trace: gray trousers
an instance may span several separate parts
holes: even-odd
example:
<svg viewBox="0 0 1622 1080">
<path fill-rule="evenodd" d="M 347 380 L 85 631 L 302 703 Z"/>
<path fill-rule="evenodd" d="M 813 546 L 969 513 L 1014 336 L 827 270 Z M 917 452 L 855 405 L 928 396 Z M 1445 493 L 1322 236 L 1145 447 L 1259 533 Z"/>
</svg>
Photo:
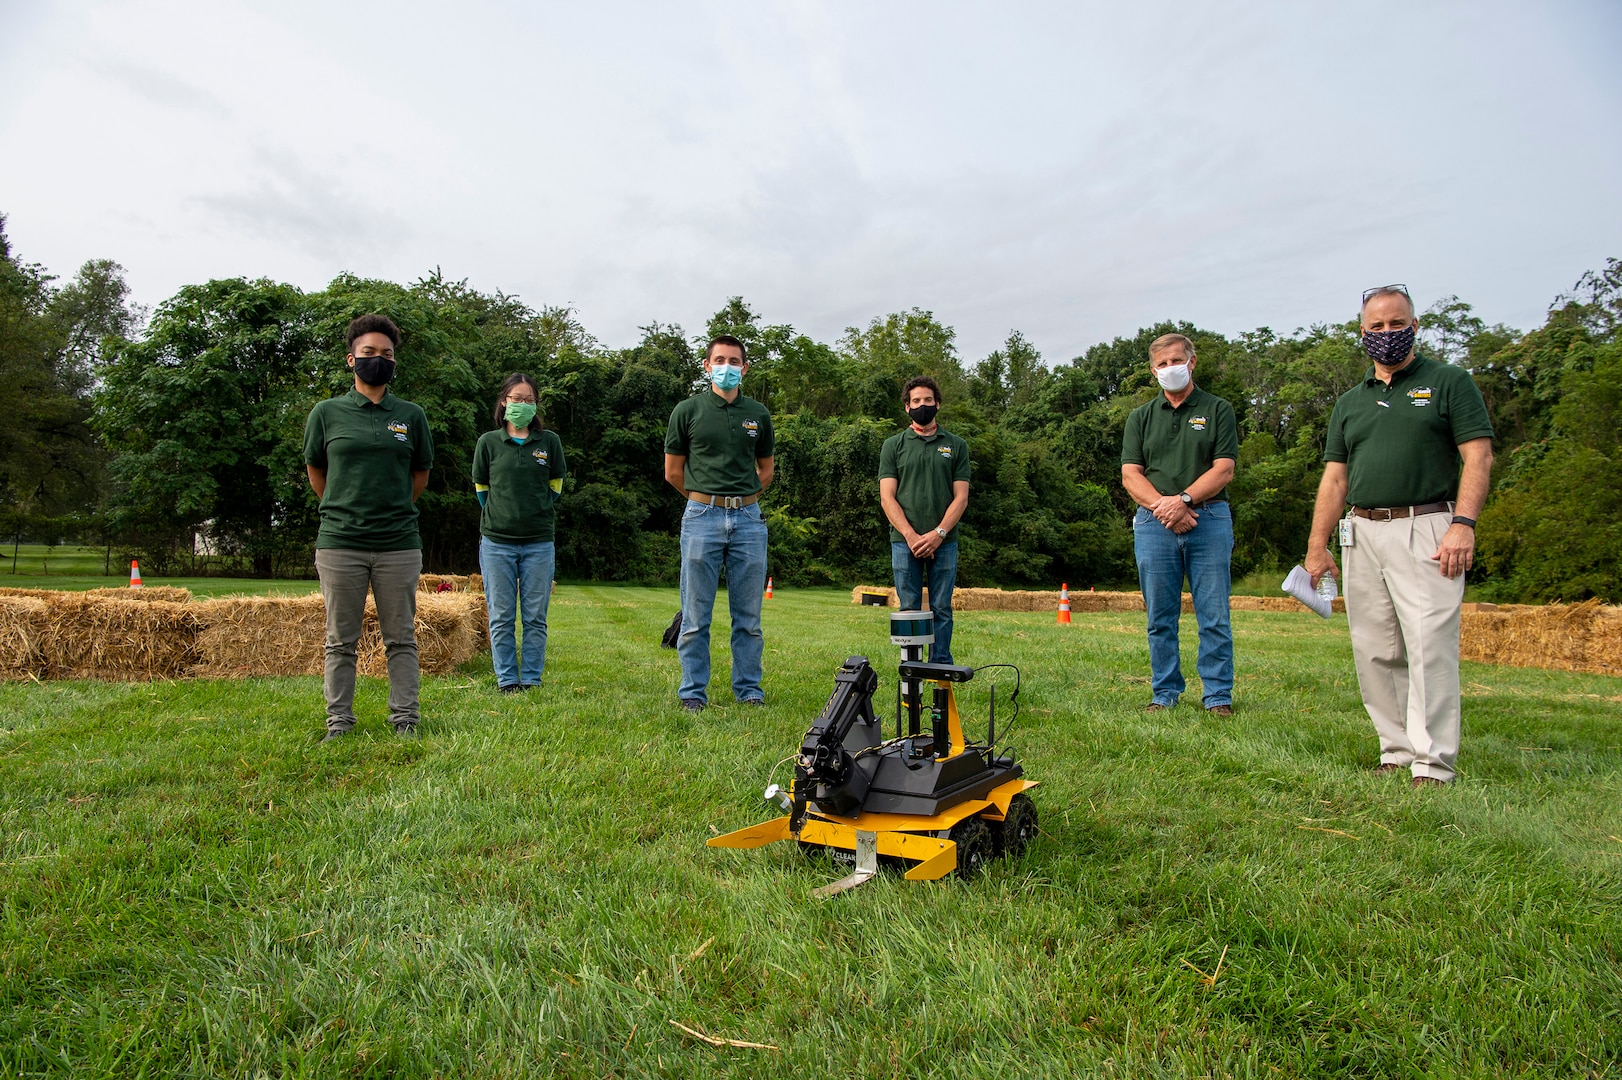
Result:
<svg viewBox="0 0 1622 1080">
<path fill-rule="evenodd" d="M 1347 614 L 1361 696 L 1381 742 L 1381 762 L 1410 768 L 1414 776 L 1448 781 L 1453 779 L 1461 732 L 1460 617 L 1465 577 L 1450 579 L 1441 574 L 1438 563 L 1431 558 L 1451 523 L 1449 512 L 1383 522 L 1354 518 L 1354 545 L 1344 551 Z"/>
<path fill-rule="evenodd" d="M 328 731 L 348 732 L 356 723 L 353 707 L 356 678 L 357 645 L 361 635 L 368 587 L 374 598 L 387 661 L 389 684 L 389 721 L 397 727 L 416 724 L 419 719 L 419 663 L 414 631 L 417 590 L 422 561 L 421 549 L 376 552 L 347 549 L 318 549 L 314 555 L 326 612 L 324 688 Z"/>
</svg>

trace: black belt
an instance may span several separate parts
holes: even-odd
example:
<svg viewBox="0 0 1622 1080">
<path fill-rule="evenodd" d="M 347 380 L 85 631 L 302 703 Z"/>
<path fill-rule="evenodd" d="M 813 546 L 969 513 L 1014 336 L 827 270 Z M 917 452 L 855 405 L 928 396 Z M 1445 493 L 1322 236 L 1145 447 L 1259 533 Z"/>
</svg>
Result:
<svg viewBox="0 0 1622 1080">
<path fill-rule="evenodd" d="M 1214 504 L 1223 504 L 1228 500 L 1214 498 L 1198 502 L 1188 504 L 1190 509 L 1196 510 Z"/>
<path fill-rule="evenodd" d="M 1392 507 L 1388 508 L 1367 508 L 1353 507 L 1352 512 L 1355 516 L 1374 521 L 1388 521 L 1436 513 L 1452 512 L 1453 504 L 1445 501 L 1420 505 Z"/>
<path fill-rule="evenodd" d="M 758 502 L 759 495 L 735 496 L 712 495 L 690 492 L 687 496 L 689 500 L 712 506 L 720 506 L 726 509 L 738 509 Z"/>
</svg>

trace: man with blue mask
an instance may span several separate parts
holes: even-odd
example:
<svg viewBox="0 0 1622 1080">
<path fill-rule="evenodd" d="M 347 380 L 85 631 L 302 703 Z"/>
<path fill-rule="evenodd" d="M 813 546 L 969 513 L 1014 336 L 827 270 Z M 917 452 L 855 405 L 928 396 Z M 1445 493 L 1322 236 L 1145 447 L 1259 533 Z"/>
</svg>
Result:
<svg viewBox="0 0 1622 1080">
<path fill-rule="evenodd" d="M 747 705 L 764 705 L 761 615 L 766 578 L 767 530 L 757 501 L 771 481 L 774 473 L 774 436 L 767 407 L 740 392 L 748 366 L 744 344 L 734 336 L 720 334 L 708 343 L 704 364 L 706 388 L 676 406 L 667 425 L 663 476 L 687 499 L 681 529 L 681 627 L 677 645 L 682 673 L 678 696 L 682 708 L 695 713 L 706 708 L 710 666 L 710 626 L 721 570 L 725 566 L 731 622 L 732 690 L 737 700 Z"/>
<path fill-rule="evenodd" d="M 1155 713 L 1175 706 L 1185 687 L 1180 665 L 1179 628 L 1183 582 L 1188 580 L 1199 633 L 1197 668 L 1202 684 L 1202 703 L 1209 714 L 1231 716 L 1234 664 L 1230 611 L 1233 522 L 1225 491 L 1234 473 L 1238 447 L 1236 419 L 1231 403 L 1194 385 L 1197 358 L 1192 340 L 1175 332 L 1156 338 L 1149 346 L 1150 368 L 1161 391 L 1129 415 L 1123 436 L 1122 485 L 1138 505 L 1133 524 L 1135 553 L 1147 615 L 1152 697 L 1145 709 Z"/>
<path fill-rule="evenodd" d="M 1459 658 L 1460 614 L 1466 573 L 1472 564 L 1476 521 L 1487 497 L 1492 463 L 1492 425 L 1482 396 L 1467 370 L 1419 356 L 1414 347 L 1419 322 L 1405 285 L 1388 285 L 1364 293 L 1360 341 L 1372 365 L 1363 380 L 1337 399 L 1330 420 L 1305 566 L 1316 586 L 1325 573 L 1340 577 L 1328 544 L 1338 522 L 1346 574 L 1344 592 L 1360 692 L 1381 744 L 1380 774 L 1411 771 L 1413 788 L 1443 785 L 1453 780 L 1461 726 Z"/>
</svg>

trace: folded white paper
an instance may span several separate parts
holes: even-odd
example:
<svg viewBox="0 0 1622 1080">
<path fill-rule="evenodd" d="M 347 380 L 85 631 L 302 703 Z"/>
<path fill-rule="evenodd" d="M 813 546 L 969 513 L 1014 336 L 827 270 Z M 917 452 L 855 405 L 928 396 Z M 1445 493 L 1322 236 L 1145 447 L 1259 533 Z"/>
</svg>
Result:
<svg viewBox="0 0 1622 1080">
<path fill-rule="evenodd" d="M 1323 576 L 1318 589 L 1312 588 L 1311 575 L 1298 563 L 1289 573 L 1281 586 L 1282 591 L 1292 596 L 1323 618 L 1330 618 L 1333 612 L 1332 603 L 1338 591 L 1334 576 L 1328 573 Z"/>
</svg>

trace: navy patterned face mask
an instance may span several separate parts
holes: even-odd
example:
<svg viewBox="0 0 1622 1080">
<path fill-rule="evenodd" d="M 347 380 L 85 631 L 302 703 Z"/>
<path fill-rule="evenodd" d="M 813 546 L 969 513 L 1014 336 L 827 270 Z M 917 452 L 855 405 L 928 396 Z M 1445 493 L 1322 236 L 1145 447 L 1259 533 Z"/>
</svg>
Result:
<svg viewBox="0 0 1622 1080">
<path fill-rule="evenodd" d="M 1413 347 L 1416 335 L 1416 331 L 1413 325 L 1399 330 L 1380 332 L 1363 332 L 1361 342 L 1366 355 L 1374 362 L 1389 367 L 1397 367 L 1405 361 Z"/>
</svg>

